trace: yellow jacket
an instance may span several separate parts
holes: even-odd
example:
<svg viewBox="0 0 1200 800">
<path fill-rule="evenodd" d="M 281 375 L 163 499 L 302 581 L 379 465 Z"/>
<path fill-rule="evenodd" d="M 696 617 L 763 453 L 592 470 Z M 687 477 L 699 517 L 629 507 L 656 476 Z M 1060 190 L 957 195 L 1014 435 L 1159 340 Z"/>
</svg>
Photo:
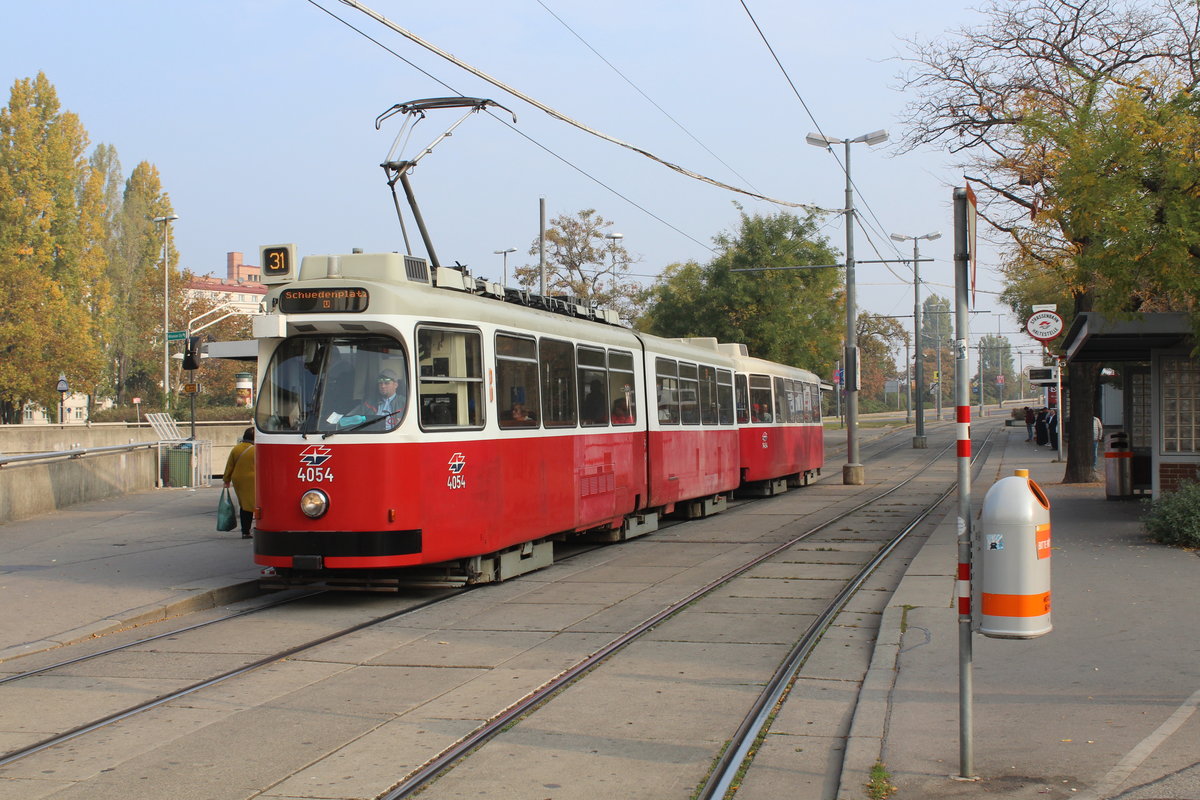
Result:
<svg viewBox="0 0 1200 800">
<path fill-rule="evenodd" d="M 240 506 L 244 511 L 253 511 L 256 505 L 255 482 L 255 461 L 253 444 L 245 441 L 237 443 L 230 453 L 223 476 L 224 483 L 232 483 Z"/>
</svg>

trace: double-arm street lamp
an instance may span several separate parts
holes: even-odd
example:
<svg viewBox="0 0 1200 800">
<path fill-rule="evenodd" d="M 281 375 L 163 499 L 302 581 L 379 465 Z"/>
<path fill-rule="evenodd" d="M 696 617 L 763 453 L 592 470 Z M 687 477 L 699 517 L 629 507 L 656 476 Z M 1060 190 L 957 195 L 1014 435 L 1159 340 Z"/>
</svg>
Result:
<svg viewBox="0 0 1200 800">
<path fill-rule="evenodd" d="M 169 362 L 169 343 L 168 339 L 170 331 L 169 324 L 169 264 L 168 257 L 170 228 L 169 223 L 179 219 L 178 215 L 173 214 L 153 218 L 154 223 L 163 223 L 163 260 L 164 282 L 164 320 L 163 324 L 164 336 L 163 374 L 164 410 L 169 411 L 170 407 Z"/>
<path fill-rule="evenodd" d="M 836 144 L 843 144 L 845 149 L 844 169 L 846 178 L 845 184 L 846 274 L 846 299 L 845 370 L 847 445 L 847 462 L 843 468 L 843 484 L 860 485 L 865 482 L 864 468 L 860 462 L 857 430 L 859 369 L 856 324 L 857 320 L 854 249 L 854 213 L 853 190 L 850 165 L 851 151 L 850 145 L 854 143 L 865 143 L 872 147 L 889 139 L 886 130 L 880 130 L 849 139 L 839 139 L 812 132 L 806 136 L 806 142 L 812 145 L 829 149 Z"/>
<path fill-rule="evenodd" d="M 919 241 L 923 239 L 931 241 L 941 237 L 940 232 L 931 232 L 923 235 L 912 236 L 892 233 L 889 238 L 899 242 L 911 240 L 913 244 L 914 300 L 914 326 L 917 357 L 914 377 L 917 388 L 915 408 L 916 416 L 916 427 L 912 447 L 923 450 L 926 446 L 922 389 L 923 385 L 923 371 L 921 341 L 921 315 L 919 257 Z"/>
</svg>

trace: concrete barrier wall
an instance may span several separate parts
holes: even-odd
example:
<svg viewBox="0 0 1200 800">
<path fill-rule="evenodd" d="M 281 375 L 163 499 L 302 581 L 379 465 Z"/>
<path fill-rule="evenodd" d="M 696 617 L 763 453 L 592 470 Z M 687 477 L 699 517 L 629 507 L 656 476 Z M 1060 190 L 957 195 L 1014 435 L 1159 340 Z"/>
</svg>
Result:
<svg viewBox="0 0 1200 800">
<path fill-rule="evenodd" d="M 155 487 L 159 476 L 158 448 L 150 448 L 124 453 L 100 454 L 62 460 L 0 467 L 0 523 L 23 519 L 61 509 L 77 503 L 90 502 Z M 0 425 L 0 454 L 15 455 L 158 441 L 155 431 L 147 425 L 137 426 L 118 423 L 84 425 Z M 211 470 L 218 475 L 222 474 L 229 452 L 250 422 L 229 422 L 225 423 L 197 423 L 196 439 L 211 441 Z M 190 434 L 190 427 L 184 423 L 179 430 Z"/>
<path fill-rule="evenodd" d="M 119 496 L 129 492 L 153 488 L 156 484 L 159 469 L 157 448 L 147 448 L 123 453 L 103 454 L 28 464 L 14 464 L 0 468 L 0 523 L 23 519 L 58 510 L 76 504 Z"/>
<path fill-rule="evenodd" d="M 96 424 L 38 425 L 0 425 L 0 454 L 15 455 L 56 451 L 84 447 L 94 447 L 158 441 L 154 430 L 146 424 L 139 426 L 121 423 L 100 423 Z M 230 450 L 240 439 L 244 430 L 252 425 L 250 421 L 240 422 L 213 422 L 197 423 L 196 439 L 212 441 L 212 469 L 217 475 L 222 472 Z M 182 422 L 179 427 L 184 436 L 190 434 L 190 426 Z"/>
</svg>

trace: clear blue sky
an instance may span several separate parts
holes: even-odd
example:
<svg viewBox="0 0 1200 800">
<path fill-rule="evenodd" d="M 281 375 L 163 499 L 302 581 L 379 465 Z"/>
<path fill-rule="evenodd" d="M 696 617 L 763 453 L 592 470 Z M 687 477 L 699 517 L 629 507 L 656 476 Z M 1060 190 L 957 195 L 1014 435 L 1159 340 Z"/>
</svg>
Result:
<svg viewBox="0 0 1200 800">
<path fill-rule="evenodd" d="M 223 273 L 226 251 L 240 250 L 255 264 L 259 244 L 295 242 L 301 254 L 404 249 L 380 164 L 401 124 L 395 117 L 376 132 L 373 119 L 395 102 L 457 93 L 494 99 L 517 112 L 519 135 L 485 115 L 470 118 L 410 176 L 442 261 L 466 263 L 477 275 L 500 276 L 500 249 L 517 246 L 509 265 L 536 261 L 525 253 L 537 235 L 538 197 L 546 197 L 549 217 L 593 207 L 623 234 L 639 275 L 653 276 L 671 262 L 709 259 L 712 236 L 737 228 L 737 202 L 751 212 L 773 213 L 775 206 L 690 180 L 644 158 L 576 130 L 416 46 L 338 0 L 316 1 L 451 87 L 438 83 L 305 0 L 208 0 L 201 2 L 44 0 L 7 6 L 0 70 L 6 93 L 14 80 L 45 71 L 65 108 L 79 115 L 93 142 L 115 145 L 126 175 L 143 159 L 156 164 L 180 218 L 173 229 L 183 266 L 200 274 Z M 690 169 L 769 196 L 831 208 L 842 207 L 844 178 L 833 156 L 803 141 L 810 130 L 848 139 L 883 127 L 899 138 L 898 116 L 907 99 L 897 88 L 905 36 L 929 37 L 982 19 L 958 0 L 912 4 L 867 0 L 847 4 L 746 0 L 817 122 L 796 98 L 738 0 L 691 0 L 685 3 L 460 0 L 435 4 L 372 0 L 366 4 L 418 35 L 539 100 L 587 124 Z M 856 258 L 911 256 L 911 243 L 894 246 L 886 234 L 942 231 L 942 240 L 922 243 L 922 276 L 932 291 L 952 298 L 950 190 L 962 180 L 949 155 L 935 151 L 897 155 L 891 143 L 875 148 L 855 144 L 851 168 L 869 230 L 858 229 Z M 911 269 L 863 264 L 858 268 L 859 308 L 879 314 L 912 315 Z M 425 146 L 458 115 L 435 111 L 417 129 L 411 146 Z M 685 133 L 569 31 L 547 7 L 684 127 Z M 991 248 L 983 246 L 979 289 L 999 289 Z M 1015 320 L 978 314 L 973 331 L 1015 331 Z M 842 218 L 831 215 L 824 231 L 840 251 L 845 242 Z M 980 293 L 977 309 L 998 309 L 992 295 Z M 1010 336 L 1020 349 L 1031 349 L 1031 338 Z"/>
</svg>

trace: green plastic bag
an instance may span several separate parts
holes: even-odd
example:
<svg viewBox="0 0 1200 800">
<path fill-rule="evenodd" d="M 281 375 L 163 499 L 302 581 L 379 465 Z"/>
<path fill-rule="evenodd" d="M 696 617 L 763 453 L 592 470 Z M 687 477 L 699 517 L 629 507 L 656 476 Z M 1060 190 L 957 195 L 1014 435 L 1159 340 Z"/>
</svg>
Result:
<svg viewBox="0 0 1200 800">
<path fill-rule="evenodd" d="M 218 506 L 216 530 L 221 531 L 231 531 L 237 526 L 237 513 L 231 500 L 228 487 L 223 487 Z"/>
</svg>

